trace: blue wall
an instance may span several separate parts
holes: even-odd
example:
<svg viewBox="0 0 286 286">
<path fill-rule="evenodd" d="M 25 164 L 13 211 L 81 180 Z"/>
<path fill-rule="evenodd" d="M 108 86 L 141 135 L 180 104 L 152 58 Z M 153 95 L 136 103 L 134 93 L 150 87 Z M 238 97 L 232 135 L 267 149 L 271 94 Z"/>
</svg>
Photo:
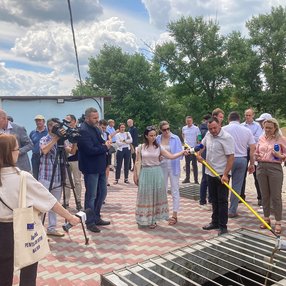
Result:
<svg viewBox="0 0 286 286">
<path fill-rule="evenodd" d="M 0 97 L 0 108 L 4 110 L 7 114 L 13 117 L 15 123 L 26 128 L 28 134 L 35 128 L 35 124 L 34 117 L 39 114 L 43 115 L 46 120 L 53 117 L 57 117 L 61 120 L 64 119 L 67 114 L 74 114 L 78 119 L 82 115 L 87 108 L 92 107 L 96 108 L 99 112 L 100 120 L 103 116 L 103 98 L 78 98 L 74 97 L 58 98 L 53 98 L 49 97 L 33 99 L 32 97 L 15 99 Z M 62 103 L 57 103 L 58 99 L 62 99 L 65 101 Z"/>
</svg>

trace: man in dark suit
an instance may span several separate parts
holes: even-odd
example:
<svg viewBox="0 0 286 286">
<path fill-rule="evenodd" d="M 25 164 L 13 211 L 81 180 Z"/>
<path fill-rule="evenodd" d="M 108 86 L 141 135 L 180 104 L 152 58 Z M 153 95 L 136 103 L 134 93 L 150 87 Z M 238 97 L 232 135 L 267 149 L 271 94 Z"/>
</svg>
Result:
<svg viewBox="0 0 286 286">
<path fill-rule="evenodd" d="M 128 119 L 127 122 L 127 124 L 129 128 L 128 130 L 131 135 L 132 139 L 132 143 L 131 144 L 133 148 L 131 148 L 131 153 L 130 166 L 130 170 L 133 171 L 136 158 L 136 154 L 135 150 L 138 145 L 138 130 L 134 125 L 134 121 L 132 119 Z M 133 163 L 132 168 L 131 167 L 131 158 Z"/>
<path fill-rule="evenodd" d="M 86 187 L 84 207 L 91 210 L 87 214 L 87 218 L 86 223 L 87 229 L 93 232 L 101 232 L 97 225 L 109 225 L 111 222 L 102 220 L 100 213 L 102 205 L 105 199 L 107 193 L 106 174 L 106 152 L 110 149 L 111 143 L 109 140 L 105 141 L 101 135 L 101 130 L 97 127 L 99 118 L 98 111 L 94 108 L 90 107 L 85 112 L 85 122 L 80 125 L 80 135 L 78 142 L 78 148 L 79 152 L 78 157 L 80 171 L 84 174 L 85 189 Z"/>
<path fill-rule="evenodd" d="M 17 167 L 18 167 L 22 170 L 30 172 L 31 171 L 31 167 L 29 159 L 27 152 L 28 152 L 33 149 L 33 144 L 30 139 L 25 128 L 14 123 L 9 121 L 7 118 L 7 114 L 4 110 L 0 109 L 0 134 L 3 133 L 14 135 L 16 136 L 18 142 L 19 148 L 19 155 L 17 163 Z"/>
</svg>

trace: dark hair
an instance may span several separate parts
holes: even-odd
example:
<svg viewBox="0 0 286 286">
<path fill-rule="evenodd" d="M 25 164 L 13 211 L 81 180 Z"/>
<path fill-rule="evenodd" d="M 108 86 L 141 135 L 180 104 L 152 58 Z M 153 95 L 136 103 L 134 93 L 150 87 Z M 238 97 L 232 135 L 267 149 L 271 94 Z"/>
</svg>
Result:
<svg viewBox="0 0 286 286">
<path fill-rule="evenodd" d="M 238 112 L 234 111 L 233 111 L 229 113 L 228 117 L 228 121 L 240 121 L 240 117 Z"/>
<path fill-rule="evenodd" d="M 125 123 L 119 123 L 118 128 L 118 129 L 122 126 L 126 127 Z"/>
<path fill-rule="evenodd" d="M 207 114 L 203 116 L 204 121 L 205 120 L 209 120 L 212 116 L 209 114 Z"/>
<path fill-rule="evenodd" d="M 72 114 L 67 114 L 67 116 L 68 116 L 74 121 L 76 121 L 76 117 Z"/>
<path fill-rule="evenodd" d="M 146 139 L 146 135 L 147 137 L 150 131 L 155 131 L 157 134 L 156 128 L 153 126 L 147 126 L 145 130 L 144 131 L 143 136 L 144 134 L 144 142 L 146 147 L 150 146 L 149 145 L 149 142 L 147 138 Z M 157 149 L 159 146 L 156 140 L 153 143 L 153 144 Z"/>
<path fill-rule="evenodd" d="M 100 121 L 99 119 L 99 126 L 107 126 L 108 124 L 108 123 L 105 119 L 101 119 Z"/>
<path fill-rule="evenodd" d="M 6 134 L 1 134 L 0 137 L 0 186 L 2 186 L 1 175 L 1 171 L 3 167 L 11 167 L 15 166 L 15 162 L 13 160 L 12 151 L 15 150 L 16 146 L 17 139 L 16 138 L 14 135 Z"/>
<path fill-rule="evenodd" d="M 210 123 L 215 122 L 219 124 L 220 124 L 219 119 L 218 121 L 217 117 L 212 117 L 208 120 L 208 124 L 212 124 Z"/>
</svg>

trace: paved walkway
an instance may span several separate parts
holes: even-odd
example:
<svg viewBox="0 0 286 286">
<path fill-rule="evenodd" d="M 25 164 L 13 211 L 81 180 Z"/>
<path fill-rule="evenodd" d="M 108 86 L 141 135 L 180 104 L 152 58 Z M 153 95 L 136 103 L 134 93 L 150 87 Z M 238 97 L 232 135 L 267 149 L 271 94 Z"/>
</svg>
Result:
<svg viewBox="0 0 286 286">
<path fill-rule="evenodd" d="M 80 226 L 70 229 L 70 236 L 52 239 L 50 243 L 51 254 L 39 263 L 37 283 L 38 286 L 46 285 L 50 286 L 59 285 L 93 286 L 100 285 L 100 275 L 146 259 L 186 245 L 210 238 L 217 235 L 217 231 L 203 231 L 201 227 L 210 221 L 211 212 L 200 208 L 197 201 L 181 198 L 181 211 L 178 217 L 178 223 L 172 227 L 165 222 L 160 222 L 155 230 L 147 229 L 138 229 L 134 215 L 137 187 L 133 184 L 127 185 L 121 182 L 117 185 L 109 187 L 107 200 L 102 213 L 104 219 L 111 221 L 111 226 L 101 227 L 101 233 L 95 234 L 88 231 L 90 243 L 86 247 L 82 230 Z M 260 230 L 258 220 L 243 204 L 239 204 L 239 217 L 229 220 L 229 231 L 234 231 L 240 228 L 248 228 L 266 234 L 273 235 L 267 230 Z M 249 176 L 247 183 L 247 201 L 254 209 L 258 209 L 256 195 L 254 189 L 253 177 Z M 15 273 L 14 285 L 18 285 L 18 273 Z M 58 225 L 62 225 L 64 221 L 60 219 Z M 286 226 L 284 230 L 282 235 L 286 236 Z M 171 207 L 171 198 L 169 194 L 169 201 Z M 284 210 L 286 206 L 284 202 Z"/>
</svg>

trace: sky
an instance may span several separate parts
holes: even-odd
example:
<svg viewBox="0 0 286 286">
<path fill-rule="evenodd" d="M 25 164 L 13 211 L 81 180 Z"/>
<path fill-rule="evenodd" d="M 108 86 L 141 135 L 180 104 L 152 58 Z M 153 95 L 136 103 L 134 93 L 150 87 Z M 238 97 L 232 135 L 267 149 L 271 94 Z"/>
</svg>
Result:
<svg viewBox="0 0 286 286">
<path fill-rule="evenodd" d="M 83 81 L 87 76 L 89 57 L 96 57 L 104 44 L 119 46 L 125 52 L 131 53 L 138 52 L 150 57 L 149 48 L 170 40 L 167 28 L 167 24 L 171 21 L 175 21 L 183 16 L 190 16 L 195 17 L 202 16 L 207 20 L 213 19 L 217 21 L 221 28 L 221 33 L 225 35 L 235 30 L 247 36 L 245 25 L 246 21 L 260 14 L 271 13 L 271 6 L 285 5 L 285 0 L 70 0 L 81 75 Z M 67 0 L 0 0 L 0 96 L 56 96 L 69 95 L 79 80 L 77 69 Z"/>
</svg>

